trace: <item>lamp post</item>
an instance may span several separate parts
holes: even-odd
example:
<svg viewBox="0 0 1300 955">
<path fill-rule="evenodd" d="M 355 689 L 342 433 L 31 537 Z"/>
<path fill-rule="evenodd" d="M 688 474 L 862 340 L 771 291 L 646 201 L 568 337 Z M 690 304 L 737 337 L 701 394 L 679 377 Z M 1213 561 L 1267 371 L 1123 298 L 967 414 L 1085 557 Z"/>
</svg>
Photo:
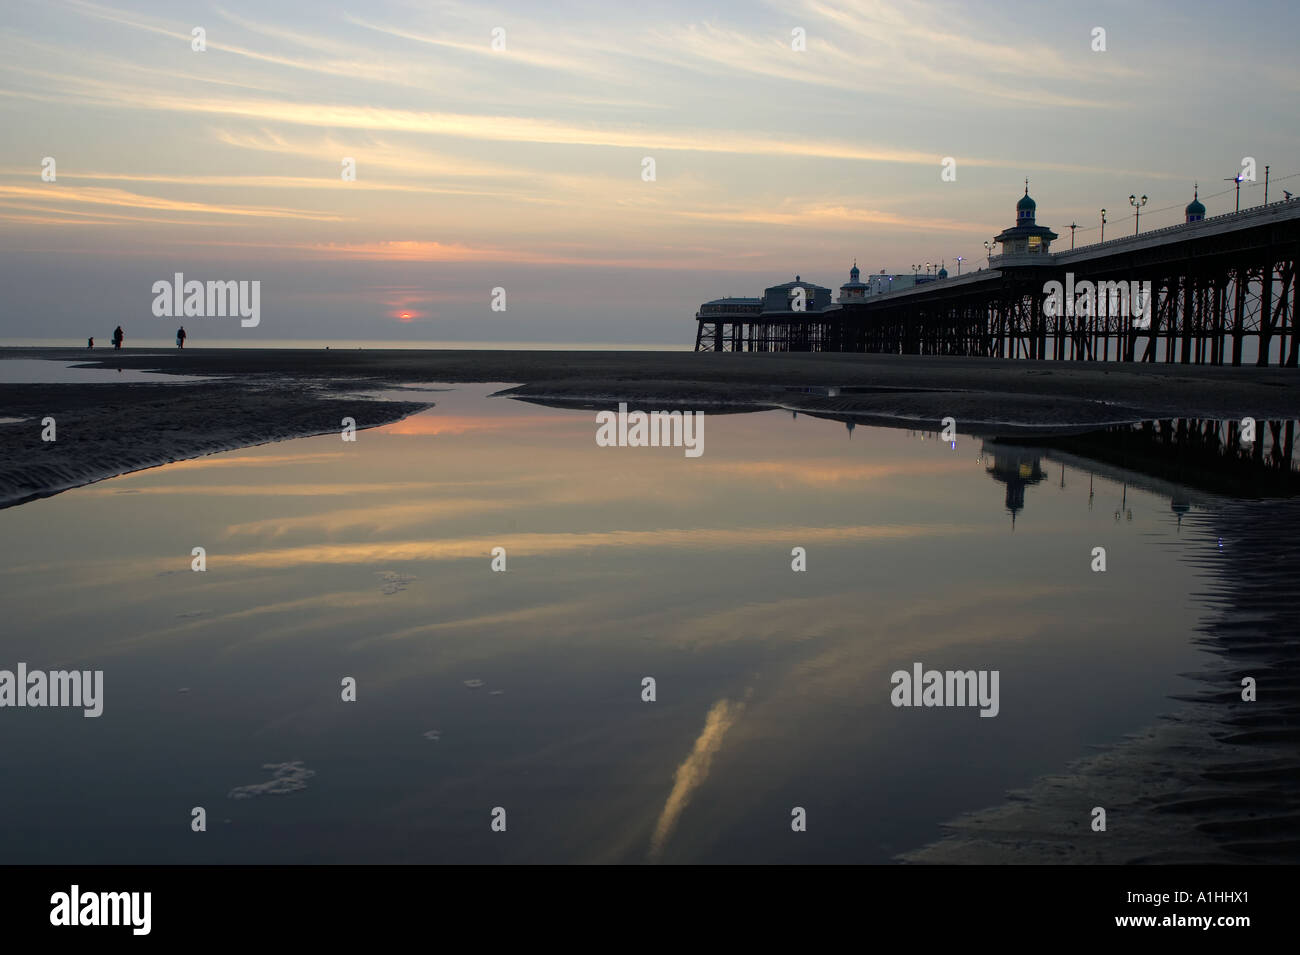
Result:
<svg viewBox="0 0 1300 955">
<path fill-rule="evenodd" d="M 1102 208 L 1100 211 L 1101 233 L 1100 241 L 1104 243 L 1104 229 L 1106 222 L 1106 209 Z"/>
<path fill-rule="evenodd" d="M 964 260 L 963 256 L 957 255 L 956 259 L 958 267 L 957 273 L 959 277 L 961 273 L 961 264 Z"/>
<path fill-rule="evenodd" d="M 1236 177 L 1230 178 L 1225 178 L 1225 181 L 1231 181 L 1236 183 L 1236 206 L 1235 211 L 1240 211 L 1240 186 L 1242 179 L 1241 175 L 1239 173 Z"/>
<path fill-rule="evenodd" d="M 928 261 L 925 265 L 925 270 L 928 277 L 932 272 L 932 264 Z"/>
<path fill-rule="evenodd" d="M 1077 227 L 1076 223 L 1072 221 L 1069 227 L 1071 231 L 1071 248 L 1073 251 L 1075 244 L 1075 231 Z"/>
<path fill-rule="evenodd" d="M 1145 194 L 1139 198 L 1131 194 L 1129 198 L 1130 203 L 1135 209 L 1135 235 L 1137 235 L 1139 230 L 1139 226 L 1140 208 L 1147 203 L 1148 198 Z"/>
<path fill-rule="evenodd" d="M 983 245 L 986 249 L 988 259 L 988 263 L 991 268 L 991 251 L 994 244 L 990 241 L 984 241 Z"/>
</svg>

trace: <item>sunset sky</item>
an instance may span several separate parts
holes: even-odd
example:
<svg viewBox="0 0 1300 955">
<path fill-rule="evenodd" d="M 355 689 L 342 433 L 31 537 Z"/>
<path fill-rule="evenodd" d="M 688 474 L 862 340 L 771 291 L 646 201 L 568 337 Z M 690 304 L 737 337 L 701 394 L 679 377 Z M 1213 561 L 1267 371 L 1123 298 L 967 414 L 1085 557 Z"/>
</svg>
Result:
<svg viewBox="0 0 1300 955">
<path fill-rule="evenodd" d="M 1098 208 L 1108 208 L 1107 236 L 1133 232 L 1129 193 L 1149 194 L 1142 229 L 1177 223 L 1198 179 L 1210 216 L 1233 210 L 1231 177 L 1254 156 L 1261 182 L 1242 191 L 1242 206 L 1261 202 L 1264 164 L 1271 164 L 1270 200 L 1300 184 L 1294 43 L 1300 16 L 1293 4 L 910 2 L 671 3 L 139 3 L 5 2 L 0 64 L 0 341 L 105 339 L 121 323 L 129 345 L 170 340 L 176 322 L 153 317 L 151 284 L 183 271 L 187 279 L 261 280 L 261 325 L 251 330 L 228 318 L 190 319 L 191 345 L 282 340 L 692 343 L 694 309 L 707 297 L 751 294 L 795 276 L 838 288 L 855 258 L 864 271 L 910 272 L 914 264 L 966 257 L 964 271 L 983 265 L 983 242 L 1011 223 L 1027 175 L 1042 223 L 1081 244 L 1098 240 Z M 956 158 L 956 182 L 940 181 L 942 159 Z M 492 288 L 506 289 L 507 311 L 491 311 Z M 1094 26 L 1106 29 L 1106 52 L 1092 51 Z M 54 157 L 57 181 L 42 181 L 43 158 Z M 341 178 L 343 157 L 356 159 L 356 181 Z M 656 181 L 642 180 L 643 158 L 654 158 Z M 806 50 L 792 50 L 793 29 L 806 31 Z M 192 50 L 194 28 L 205 30 L 206 51 Z M 503 29 L 505 50 L 493 50 L 493 28 Z"/>
</svg>

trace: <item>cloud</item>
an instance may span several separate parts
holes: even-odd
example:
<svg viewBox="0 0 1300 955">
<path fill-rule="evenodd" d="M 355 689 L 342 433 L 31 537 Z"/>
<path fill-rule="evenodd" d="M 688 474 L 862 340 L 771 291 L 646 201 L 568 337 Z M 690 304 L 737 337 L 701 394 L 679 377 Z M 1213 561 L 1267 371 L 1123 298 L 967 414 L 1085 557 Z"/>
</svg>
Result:
<svg viewBox="0 0 1300 955">
<path fill-rule="evenodd" d="M 302 211 L 280 207 L 227 205 L 185 201 L 144 195 L 116 188 L 92 187 L 73 188 L 52 184 L 41 186 L 0 185 L 0 205 L 8 205 L 13 200 L 26 200 L 39 205 L 49 203 L 81 203 L 90 205 L 170 212 L 181 212 L 225 216 L 295 219 L 323 222 L 344 221 L 344 217 L 327 213 Z"/>
</svg>

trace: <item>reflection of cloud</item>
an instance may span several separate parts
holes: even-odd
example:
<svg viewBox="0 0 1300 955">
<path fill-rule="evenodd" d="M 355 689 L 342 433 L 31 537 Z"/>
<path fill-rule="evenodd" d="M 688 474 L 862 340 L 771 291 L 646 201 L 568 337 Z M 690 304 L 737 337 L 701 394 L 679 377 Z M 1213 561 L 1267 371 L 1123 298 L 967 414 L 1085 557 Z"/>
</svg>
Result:
<svg viewBox="0 0 1300 955">
<path fill-rule="evenodd" d="M 513 610 L 446 619 L 403 629 L 364 640 L 357 647 L 379 641 L 399 640 L 446 631 L 455 632 L 466 630 L 491 628 L 492 632 L 499 634 L 515 627 L 530 627 L 535 629 L 544 622 L 554 621 L 554 628 L 575 628 L 574 620 L 595 621 L 604 617 L 597 615 L 617 613 L 618 604 L 603 607 L 595 600 L 585 598 L 581 600 L 555 602 Z M 598 627 L 604 628 L 603 621 Z"/>
<path fill-rule="evenodd" d="M 382 592 L 386 595 L 392 595 L 405 590 L 408 584 L 417 578 L 413 576 L 391 571 L 375 572 L 383 583 Z"/>
<path fill-rule="evenodd" d="M 834 460 L 821 462 L 805 459 L 793 461 L 760 461 L 711 463 L 705 466 L 710 471 L 748 477 L 769 477 L 815 485 L 833 485 L 843 483 L 853 483 L 901 475 L 938 474 L 970 471 L 969 464 L 953 459 L 940 459 L 928 461 L 904 460 L 875 464 L 845 464 Z"/>
<path fill-rule="evenodd" d="M 512 557 L 556 554 L 600 547 L 660 548 L 665 547 L 729 548 L 761 544 L 818 543 L 939 537 L 981 532 L 982 527 L 948 524 L 925 525 L 891 525 L 852 527 L 788 527 L 717 529 L 710 528 L 568 533 L 544 533 L 497 535 L 490 539 L 410 540 L 372 543 L 324 544 L 223 555 L 223 566 L 253 568 L 284 567 L 329 564 L 354 564 L 423 560 L 488 559 L 493 546 L 506 546 Z M 166 569 L 166 561 L 149 562 L 151 567 Z"/>
<path fill-rule="evenodd" d="M 707 777 L 713 757 L 719 749 L 724 736 L 734 723 L 744 707 L 744 703 L 732 704 L 729 700 L 723 699 L 716 702 L 706 717 L 704 729 L 696 740 L 692 751 L 674 773 L 674 785 L 660 815 L 651 839 L 649 856 L 653 859 L 658 857 L 694 792 Z"/>
<path fill-rule="evenodd" d="M 169 471 L 205 469 L 227 467 L 254 467 L 278 465 L 288 463 L 316 463 L 327 460 L 332 460 L 342 457 L 343 452 L 315 452 L 296 454 L 236 455 L 216 455 L 169 463 L 166 467 Z"/>
<path fill-rule="evenodd" d="M 229 791 L 228 798 L 239 799 L 246 799 L 268 794 L 284 794 L 305 789 L 307 779 L 315 775 L 314 771 L 305 768 L 300 760 L 276 764 L 263 764 L 262 768 L 272 770 L 272 778 L 266 782 L 236 787 Z"/>
<path fill-rule="evenodd" d="M 508 499 L 495 500 L 454 497 L 434 501 L 379 507 L 370 506 L 289 517 L 272 517 L 230 525 L 222 535 L 223 539 L 241 536 L 267 536 L 274 538 L 296 531 L 309 531 L 320 534 L 341 532 L 347 529 L 365 529 L 375 533 L 399 529 L 409 530 L 415 522 L 453 516 L 457 517 L 511 509 L 517 505 L 516 501 Z"/>
<path fill-rule="evenodd" d="M 224 612 L 217 611 L 199 616 L 183 617 L 185 622 L 162 629 L 136 633 L 103 648 L 105 653 L 128 651 L 134 648 L 182 638 L 212 627 L 225 627 L 237 622 L 284 614 L 293 620 L 292 626 L 273 630 L 271 621 L 255 628 L 235 628 L 225 632 L 242 634 L 241 643 L 252 644 L 270 641 L 293 630 L 306 631 L 352 618 L 363 620 L 370 618 L 376 610 L 382 611 L 384 596 L 373 591 L 356 591 L 317 594 L 308 597 L 265 604 Z M 234 589 L 245 592 L 247 585 L 234 585 Z"/>
<path fill-rule="evenodd" d="M 386 434 L 418 435 L 463 434 L 520 427 L 529 429 L 544 425 L 574 426 L 575 416 L 557 413 L 543 414 L 500 416 L 488 415 L 455 415 L 429 414 L 413 415 L 377 429 Z M 586 420 L 578 422 L 584 430 L 589 428 Z"/>
<path fill-rule="evenodd" d="M 205 485 L 200 488 L 189 485 L 164 485 L 132 489 L 130 493 L 191 496 L 200 493 L 205 496 L 253 496 L 257 497 L 367 495 L 381 496 L 393 493 L 427 491 L 445 487 L 445 483 L 431 482 L 341 483 Z M 106 484 L 100 488 L 95 486 L 79 489 L 86 494 L 101 495 L 114 495 L 127 492 Z"/>
<path fill-rule="evenodd" d="M 861 674 L 903 656 L 910 660 L 959 647 L 1001 645 L 1050 633 L 1060 618 L 1056 606 L 1073 592 L 1071 587 L 1058 584 L 1004 586 L 985 578 L 926 593 L 926 600 L 910 599 L 906 593 L 897 590 L 893 602 L 876 601 L 869 616 L 862 615 L 862 592 L 857 587 L 811 597 L 793 597 L 759 601 L 696 613 L 672 626 L 671 643 L 684 648 L 702 649 L 744 640 L 747 646 L 780 645 L 796 640 L 810 645 L 807 653 L 801 654 L 789 688 L 804 698 L 861 679 Z M 1008 607 L 1018 608 L 1012 615 L 1001 612 Z M 641 630 L 651 629 L 654 624 L 638 624 Z M 1104 618 L 1097 626 L 1106 627 Z"/>
</svg>

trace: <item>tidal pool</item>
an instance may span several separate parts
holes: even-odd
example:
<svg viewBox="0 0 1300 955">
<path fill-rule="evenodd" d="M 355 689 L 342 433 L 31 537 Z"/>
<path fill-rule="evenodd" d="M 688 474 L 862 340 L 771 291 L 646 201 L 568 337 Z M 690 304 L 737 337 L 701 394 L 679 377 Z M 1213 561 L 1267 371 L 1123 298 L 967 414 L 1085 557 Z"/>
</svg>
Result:
<svg viewBox="0 0 1300 955">
<path fill-rule="evenodd" d="M 1218 549 L 1202 496 L 1139 486 L 1085 459 L 958 434 L 956 440 L 774 412 L 707 416 L 704 449 L 598 447 L 594 414 L 488 397 L 501 386 L 468 385 L 436 394 L 437 407 L 345 442 L 337 435 L 289 441 L 151 469 L 0 511 L 1 668 L 103 670 L 103 715 L 85 719 L 80 708 L 0 708 L 7 783 L 0 792 L 0 854 L 8 863 L 409 862 L 884 862 L 938 837 L 941 824 L 1156 720 L 1206 655 L 1193 646 L 1203 574 L 1185 557 Z M 998 671 L 999 710 L 990 719 L 976 707 L 894 707 L 890 674 L 916 666 L 941 671 Z M 206 832 L 191 829 L 196 807 L 206 812 Z M 1096 547 L 1105 548 L 1106 572 L 1094 572 Z M 806 815 L 806 832 L 791 829 L 796 808 Z"/>
</svg>

